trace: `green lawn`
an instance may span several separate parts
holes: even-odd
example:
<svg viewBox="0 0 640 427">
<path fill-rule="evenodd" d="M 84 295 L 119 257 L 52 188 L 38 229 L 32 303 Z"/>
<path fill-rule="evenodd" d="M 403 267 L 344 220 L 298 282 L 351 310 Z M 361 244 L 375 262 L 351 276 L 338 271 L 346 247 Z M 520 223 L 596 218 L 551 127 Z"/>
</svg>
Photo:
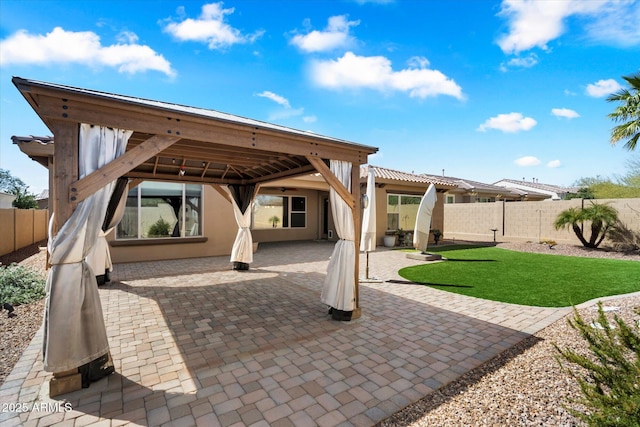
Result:
<svg viewBox="0 0 640 427">
<path fill-rule="evenodd" d="M 404 268 L 399 271 L 400 275 L 407 280 L 451 292 L 491 300 L 524 305 L 550 307 L 561 307 L 575 305 L 598 297 L 622 294 L 640 291 L 640 262 L 550 255 L 518 252 L 494 247 L 452 247 L 439 249 L 430 247 L 429 252 L 441 254 L 447 261 Z"/>
</svg>

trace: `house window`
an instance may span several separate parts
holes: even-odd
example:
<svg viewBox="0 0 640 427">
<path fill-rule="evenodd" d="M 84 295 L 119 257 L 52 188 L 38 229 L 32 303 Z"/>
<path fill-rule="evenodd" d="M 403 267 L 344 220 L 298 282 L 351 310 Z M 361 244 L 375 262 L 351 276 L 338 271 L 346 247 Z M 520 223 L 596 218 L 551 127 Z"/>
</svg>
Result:
<svg viewBox="0 0 640 427">
<path fill-rule="evenodd" d="M 447 195 L 446 198 L 446 202 L 447 204 L 451 204 L 455 203 L 455 196 L 453 195 Z"/>
<path fill-rule="evenodd" d="M 486 203 L 495 202 L 495 198 L 493 197 L 480 197 L 476 198 L 476 200 L 477 203 Z"/>
<path fill-rule="evenodd" d="M 387 230 L 396 230 L 398 229 L 409 230 L 414 229 L 419 205 L 421 201 L 421 196 L 391 194 L 387 194 Z"/>
<path fill-rule="evenodd" d="M 258 195 L 255 200 L 253 206 L 253 229 L 259 229 L 306 228 L 306 197 L 292 196 Z"/>
<path fill-rule="evenodd" d="M 144 182 L 129 191 L 124 215 L 118 226 L 116 235 L 117 239 L 136 239 L 202 236 L 202 185 L 159 182 Z"/>
</svg>

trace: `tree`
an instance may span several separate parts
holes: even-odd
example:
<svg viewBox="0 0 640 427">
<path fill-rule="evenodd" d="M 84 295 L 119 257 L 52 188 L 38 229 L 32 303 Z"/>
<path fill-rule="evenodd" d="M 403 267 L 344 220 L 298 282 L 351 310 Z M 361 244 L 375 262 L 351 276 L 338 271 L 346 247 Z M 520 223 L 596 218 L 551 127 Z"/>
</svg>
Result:
<svg viewBox="0 0 640 427">
<path fill-rule="evenodd" d="M 583 246 L 590 248 L 597 248 L 605 238 L 610 228 L 616 224 L 618 220 L 617 211 L 613 208 L 605 204 L 592 203 L 591 206 L 584 208 L 570 208 L 560 213 L 554 222 L 554 226 L 557 230 L 571 227 Z M 588 242 L 582 232 L 581 224 L 588 220 L 591 224 L 591 235 Z"/>
<path fill-rule="evenodd" d="M 640 154 L 638 157 L 629 159 L 626 163 L 626 173 L 622 175 L 614 175 L 613 178 L 604 178 L 600 176 L 584 178 L 584 177 L 574 182 L 573 186 L 581 188 L 577 194 L 573 194 L 567 197 L 567 199 L 573 198 L 594 199 L 636 198 L 640 197 Z"/>
<path fill-rule="evenodd" d="M 634 75 L 621 77 L 630 85 L 629 89 L 624 88 L 615 93 L 610 95 L 607 99 L 608 102 L 620 102 L 621 104 L 611 113 L 607 116 L 615 122 L 622 123 L 612 128 L 610 141 L 614 146 L 618 141 L 628 139 L 623 147 L 633 152 L 640 137 L 640 72 Z"/>
<path fill-rule="evenodd" d="M 11 204 L 18 209 L 28 209 L 37 208 L 37 203 L 34 195 L 28 192 L 28 187 L 20 178 L 12 176 L 9 170 L 0 169 L 0 190 L 16 196 L 15 200 Z"/>
</svg>

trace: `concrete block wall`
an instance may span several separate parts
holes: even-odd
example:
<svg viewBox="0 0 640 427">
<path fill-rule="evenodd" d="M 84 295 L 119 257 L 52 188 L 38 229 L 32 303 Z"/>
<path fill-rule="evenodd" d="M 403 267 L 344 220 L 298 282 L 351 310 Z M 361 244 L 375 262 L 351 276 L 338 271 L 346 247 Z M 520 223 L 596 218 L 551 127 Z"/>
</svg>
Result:
<svg viewBox="0 0 640 427">
<path fill-rule="evenodd" d="M 555 230 L 553 225 L 558 215 L 563 211 L 571 207 L 579 208 L 583 206 L 587 207 L 592 201 L 579 199 L 563 201 L 519 202 L 508 202 L 457 204 L 444 204 L 444 238 L 477 241 L 492 241 L 494 236 L 491 229 L 497 229 L 495 235 L 496 241 L 530 241 L 553 240 L 558 243 L 575 244 L 581 244 L 571 229 Z M 640 199 L 598 199 L 597 203 L 606 203 L 615 208 L 621 221 L 633 230 L 640 230 Z M 586 238 L 590 237 L 590 230 L 585 229 Z"/>
</svg>

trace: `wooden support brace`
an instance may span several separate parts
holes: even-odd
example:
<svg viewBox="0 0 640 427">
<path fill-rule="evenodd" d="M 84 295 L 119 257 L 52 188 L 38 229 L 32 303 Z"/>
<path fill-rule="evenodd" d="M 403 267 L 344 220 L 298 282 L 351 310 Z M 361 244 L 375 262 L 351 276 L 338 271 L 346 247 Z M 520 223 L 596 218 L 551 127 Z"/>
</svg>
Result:
<svg viewBox="0 0 640 427">
<path fill-rule="evenodd" d="M 307 157 L 308 160 L 323 177 L 332 188 L 336 191 L 349 207 L 353 210 L 356 204 L 354 197 L 326 165 L 321 159 L 314 157 Z"/>
<path fill-rule="evenodd" d="M 175 136 L 155 135 L 153 136 L 106 165 L 83 178 L 72 183 L 69 187 L 68 197 L 70 202 L 77 203 L 87 198 L 105 185 L 105 183 L 111 182 L 124 175 L 148 159 L 155 156 L 162 151 L 182 138 Z"/>
</svg>

